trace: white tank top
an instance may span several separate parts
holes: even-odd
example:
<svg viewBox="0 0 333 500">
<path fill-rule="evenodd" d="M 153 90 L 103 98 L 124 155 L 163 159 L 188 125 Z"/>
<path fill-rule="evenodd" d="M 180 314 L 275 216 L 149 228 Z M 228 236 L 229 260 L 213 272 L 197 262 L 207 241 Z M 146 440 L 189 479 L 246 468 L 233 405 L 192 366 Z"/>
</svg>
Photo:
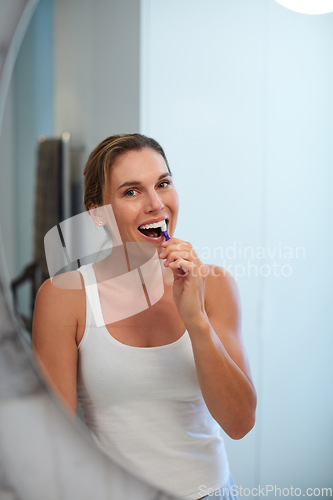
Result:
<svg viewBox="0 0 333 500">
<path fill-rule="evenodd" d="M 163 346 L 144 348 L 129 346 L 114 339 L 105 326 L 96 326 L 95 318 L 101 315 L 97 285 L 92 265 L 86 265 L 79 269 L 83 277 L 86 290 L 86 328 L 78 349 L 78 400 L 82 408 L 86 423 L 99 446 L 123 467 L 157 487 L 179 498 L 196 499 L 203 496 L 203 487 L 210 491 L 221 488 L 229 476 L 229 466 L 220 427 L 208 411 L 201 392 L 197 377 L 191 342 L 187 331 L 175 342 Z"/>
</svg>

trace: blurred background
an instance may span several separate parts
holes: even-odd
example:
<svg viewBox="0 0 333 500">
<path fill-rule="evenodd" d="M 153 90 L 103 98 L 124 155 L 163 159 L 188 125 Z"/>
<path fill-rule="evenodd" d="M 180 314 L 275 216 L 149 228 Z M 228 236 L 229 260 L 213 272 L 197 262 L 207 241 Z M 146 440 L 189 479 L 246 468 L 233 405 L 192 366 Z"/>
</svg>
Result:
<svg viewBox="0 0 333 500">
<path fill-rule="evenodd" d="M 180 197 L 180 213 L 176 236 L 192 243 L 203 261 L 223 266 L 235 276 L 240 290 L 243 312 L 243 333 L 258 394 L 257 426 L 242 441 L 225 440 L 235 484 L 248 488 L 259 485 L 275 485 L 280 488 L 314 488 L 333 487 L 333 400 L 332 381 L 333 313 L 332 302 L 333 194 L 333 14 L 308 16 L 288 10 L 273 0 L 38 0 L 20 50 L 6 100 L 0 142 L 0 223 L 7 264 L 8 285 L 15 284 L 16 304 L 25 321 L 22 331 L 28 339 L 31 314 L 31 283 L 36 277 L 36 234 L 36 211 L 40 213 L 39 196 L 58 203 L 55 213 L 59 221 L 81 211 L 82 170 L 91 148 L 111 133 L 140 132 L 156 138 L 165 149 Z M 60 168 L 57 191 L 40 182 L 39 169 L 52 150 L 57 159 L 53 172 Z"/>
</svg>

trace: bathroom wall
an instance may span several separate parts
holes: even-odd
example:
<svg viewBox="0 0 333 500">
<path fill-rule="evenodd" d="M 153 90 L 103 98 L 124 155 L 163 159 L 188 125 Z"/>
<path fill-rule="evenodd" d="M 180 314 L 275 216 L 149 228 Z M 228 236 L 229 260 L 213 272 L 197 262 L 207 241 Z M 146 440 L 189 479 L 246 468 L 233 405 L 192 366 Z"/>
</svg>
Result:
<svg viewBox="0 0 333 500">
<path fill-rule="evenodd" d="M 0 147 L 2 162 L 2 167 L 0 189 L 0 219 L 2 234 L 7 234 L 15 224 L 15 214 L 14 185 L 14 171 L 13 167 L 14 163 L 14 109 L 13 89 L 10 87 L 7 97 L 4 109 L 4 122 L 6 126 L 2 128 L 0 136 Z M 13 238 L 3 238 L 3 243 L 7 258 L 7 272 L 9 276 L 14 276 L 16 267 L 15 250 L 15 243 Z"/>
<path fill-rule="evenodd" d="M 54 4 L 54 39 L 55 133 L 60 134 L 67 130 L 71 134 L 73 142 L 85 146 L 87 154 L 102 139 L 111 134 L 138 130 L 140 107 L 139 97 L 140 63 L 140 0 L 127 0 L 123 2 L 104 0 L 93 2 L 89 0 L 56 0 Z"/>
<path fill-rule="evenodd" d="M 6 256 L 8 261 L 8 273 L 10 278 L 16 277 L 33 258 L 33 228 L 36 158 L 37 138 L 41 135 L 53 135 L 54 131 L 53 100 L 53 4 L 52 0 L 40 0 L 38 7 L 34 12 L 28 29 L 24 37 L 15 65 L 7 98 L 4 117 L 1 131 L 0 148 L 2 161 L 1 170 L 0 200 L 1 210 L 0 218 Z"/>
</svg>

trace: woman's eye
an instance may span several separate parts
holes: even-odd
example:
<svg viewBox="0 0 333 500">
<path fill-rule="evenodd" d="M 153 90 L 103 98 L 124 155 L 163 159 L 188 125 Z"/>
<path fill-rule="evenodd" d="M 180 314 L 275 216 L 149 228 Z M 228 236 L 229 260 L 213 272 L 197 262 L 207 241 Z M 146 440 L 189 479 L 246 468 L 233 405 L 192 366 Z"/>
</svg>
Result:
<svg viewBox="0 0 333 500">
<path fill-rule="evenodd" d="M 135 190 L 131 189 L 130 189 L 124 193 L 124 196 L 131 197 L 133 197 L 135 193 Z"/>
<path fill-rule="evenodd" d="M 170 185 L 170 181 L 166 180 L 167 181 L 163 181 L 159 184 L 160 188 L 161 186 L 164 187 L 166 187 L 161 185 Z"/>
</svg>

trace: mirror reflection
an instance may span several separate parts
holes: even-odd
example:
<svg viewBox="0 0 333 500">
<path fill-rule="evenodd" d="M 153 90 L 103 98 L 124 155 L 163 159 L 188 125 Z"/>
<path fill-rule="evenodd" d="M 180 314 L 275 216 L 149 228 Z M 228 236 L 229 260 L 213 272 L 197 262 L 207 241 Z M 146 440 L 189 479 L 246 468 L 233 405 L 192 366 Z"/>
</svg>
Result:
<svg viewBox="0 0 333 500">
<path fill-rule="evenodd" d="M 273 1 L 263 3 L 195 2 L 109 2 L 100 1 L 93 7 L 89 2 L 40 0 L 17 62 L 8 100 L 1 139 L 2 170 L 1 179 L 1 225 L 13 291 L 24 337 L 31 343 L 32 319 L 37 289 L 50 276 L 46 265 L 35 262 L 45 258 L 43 236 L 57 224 L 83 213 L 83 170 L 90 152 L 104 137 L 138 131 L 157 140 L 165 148 L 179 202 L 179 211 L 163 202 L 163 216 L 169 215 L 170 240 L 176 239 L 190 244 L 200 262 L 212 269 L 222 268 L 233 276 L 242 302 L 242 347 L 240 359 L 221 342 L 244 381 L 249 400 L 252 379 L 258 393 L 257 426 L 239 442 L 226 421 L 236 422 L 234 412 L 221 415 L 204 391 L 189 322 L 173 297 L 173 270 L 163 265 L 162 241 L 157 251 L 163 274 L 164 296 L 155 305 L 116 323 L 102 313 L 105 340 L 126 351 L 149 355 L 164 345 L 179 345 L 192 349 L 199 384 L 209 415 L 220 426 L 235 484 L 252 488 L 259 484 L 289 488 L 291 484 L 300 489 L 330 487 L 330 451 L 326 442 L 333 404 L 327 385 L 333 374 L 328 356 L 332 343 L 329 310 L 332 235 L 329 218 L 331 210 L 332 108 L 330 93 L 333 70 L 330 56 L 332 15 L 308 16 L 289 11 Z M 115 214 L 119 229 L 132 228 L 120 236 L 123 242 L 144 241 L 145 235 L 134 232 L 156 217 L 156 206 L 147 218 L 143 207 L 129 217 L 121 210 Z M 82 265 L 92 266 L 102 303 L 108 303 L 108 291 L 104 286 L 105 260 L 116 257 L 113 251 Z M 93 410 L 95 390 L 81 392 L 83 411 L 90 427 L 106 434 Z M 125 175 L 126 169 L 113 182 L 142 181 L 146 195 L 157 193 L 156 172 L 150 171 L 144 179 Z M 119 398 L 129 394 L 129 372 L 138 362 L 128 360 L 119 367 Z M 77 262 L 67 272 L 80 273 L 81 290 L 65 290 L 82 298 L 70 300 L 82 311 L 87 285 Z M 74 412 L 73 386 L 66 382 L 57 388 L 61 400 Z M 74 317 L 81 329 L 74 343 L 84 351 L 91 334 L 84 341 L 86 321 L 83 313 Z M 141 192 L 132 184 L 128 204 L 135 203 Z M 50 153 L 44 181 L 39 173 L 44 157 Z M 133 428 L 129 458 L 141 434 Z M 103 200 L 89 200 L 88 212 L 101 206 Z M 142 423 L 142 429 L 150 429 L 153 411 Z M 223 315 L 224 294 L 218 291 L 219 311 Z M 140 390 L 135 393 L 127 405 L 138 404 Z M 207 494 L 197 486 L 193 499 Z M 248 373 L 245 346 L 251 363 L 252 376 Z M 209 323 L 217 335 L 219 328 L 211 317 Z M 155 430 L 162 434 L 166 422 L 162 421 Z M 210 276 L 204 277 L 208 294 Z M 53 294 L 66 291 L 53 286 Z M 119 413 L 118 421 L 125 421 L 125 415 Z M 111 188 L 112 208 L 116 199 Z M 43 368 L 53 380 L 50 368 Z M 44 352 L 44 365 L 50 365 Z"/>
<path fill-rule="evenodd" d="M 235 281 L 221 267 L 204 265 L 190 243 L 174 237 L 179 207 L 179 198 L 164 150 L 154 139 L 136 133 L 111 136 L 101 142 L 91 153 L 84 170 L 84 202 L 95 224 L 105 230 L 112 243 L 111 254 L 44 282 L 36 297 L 33 326 L 33 348 L 40 365 L 56 391 L 74 416 L 79 402 L 87 425 L 99 445 L 120 464 L 178 498 L 202 498 L 211 493 L 222 498 L 224 490 L 234 488 L 220 427 L 233 439 L 241 439 L 252 429 L 255 420 L 256 394 L 241 336 L 239 302 Z M 155 260 L 144 261 L 140 254 L 145 243 L 154 250 Z M 47 245 L 50 251 L 57 254 L 66 240 L 64 236 L 62 243 Z M 82 275 L 82 290 L 77 286 Z M 83 244 L 82 234 L 77 237 Z"/>
</svg>

